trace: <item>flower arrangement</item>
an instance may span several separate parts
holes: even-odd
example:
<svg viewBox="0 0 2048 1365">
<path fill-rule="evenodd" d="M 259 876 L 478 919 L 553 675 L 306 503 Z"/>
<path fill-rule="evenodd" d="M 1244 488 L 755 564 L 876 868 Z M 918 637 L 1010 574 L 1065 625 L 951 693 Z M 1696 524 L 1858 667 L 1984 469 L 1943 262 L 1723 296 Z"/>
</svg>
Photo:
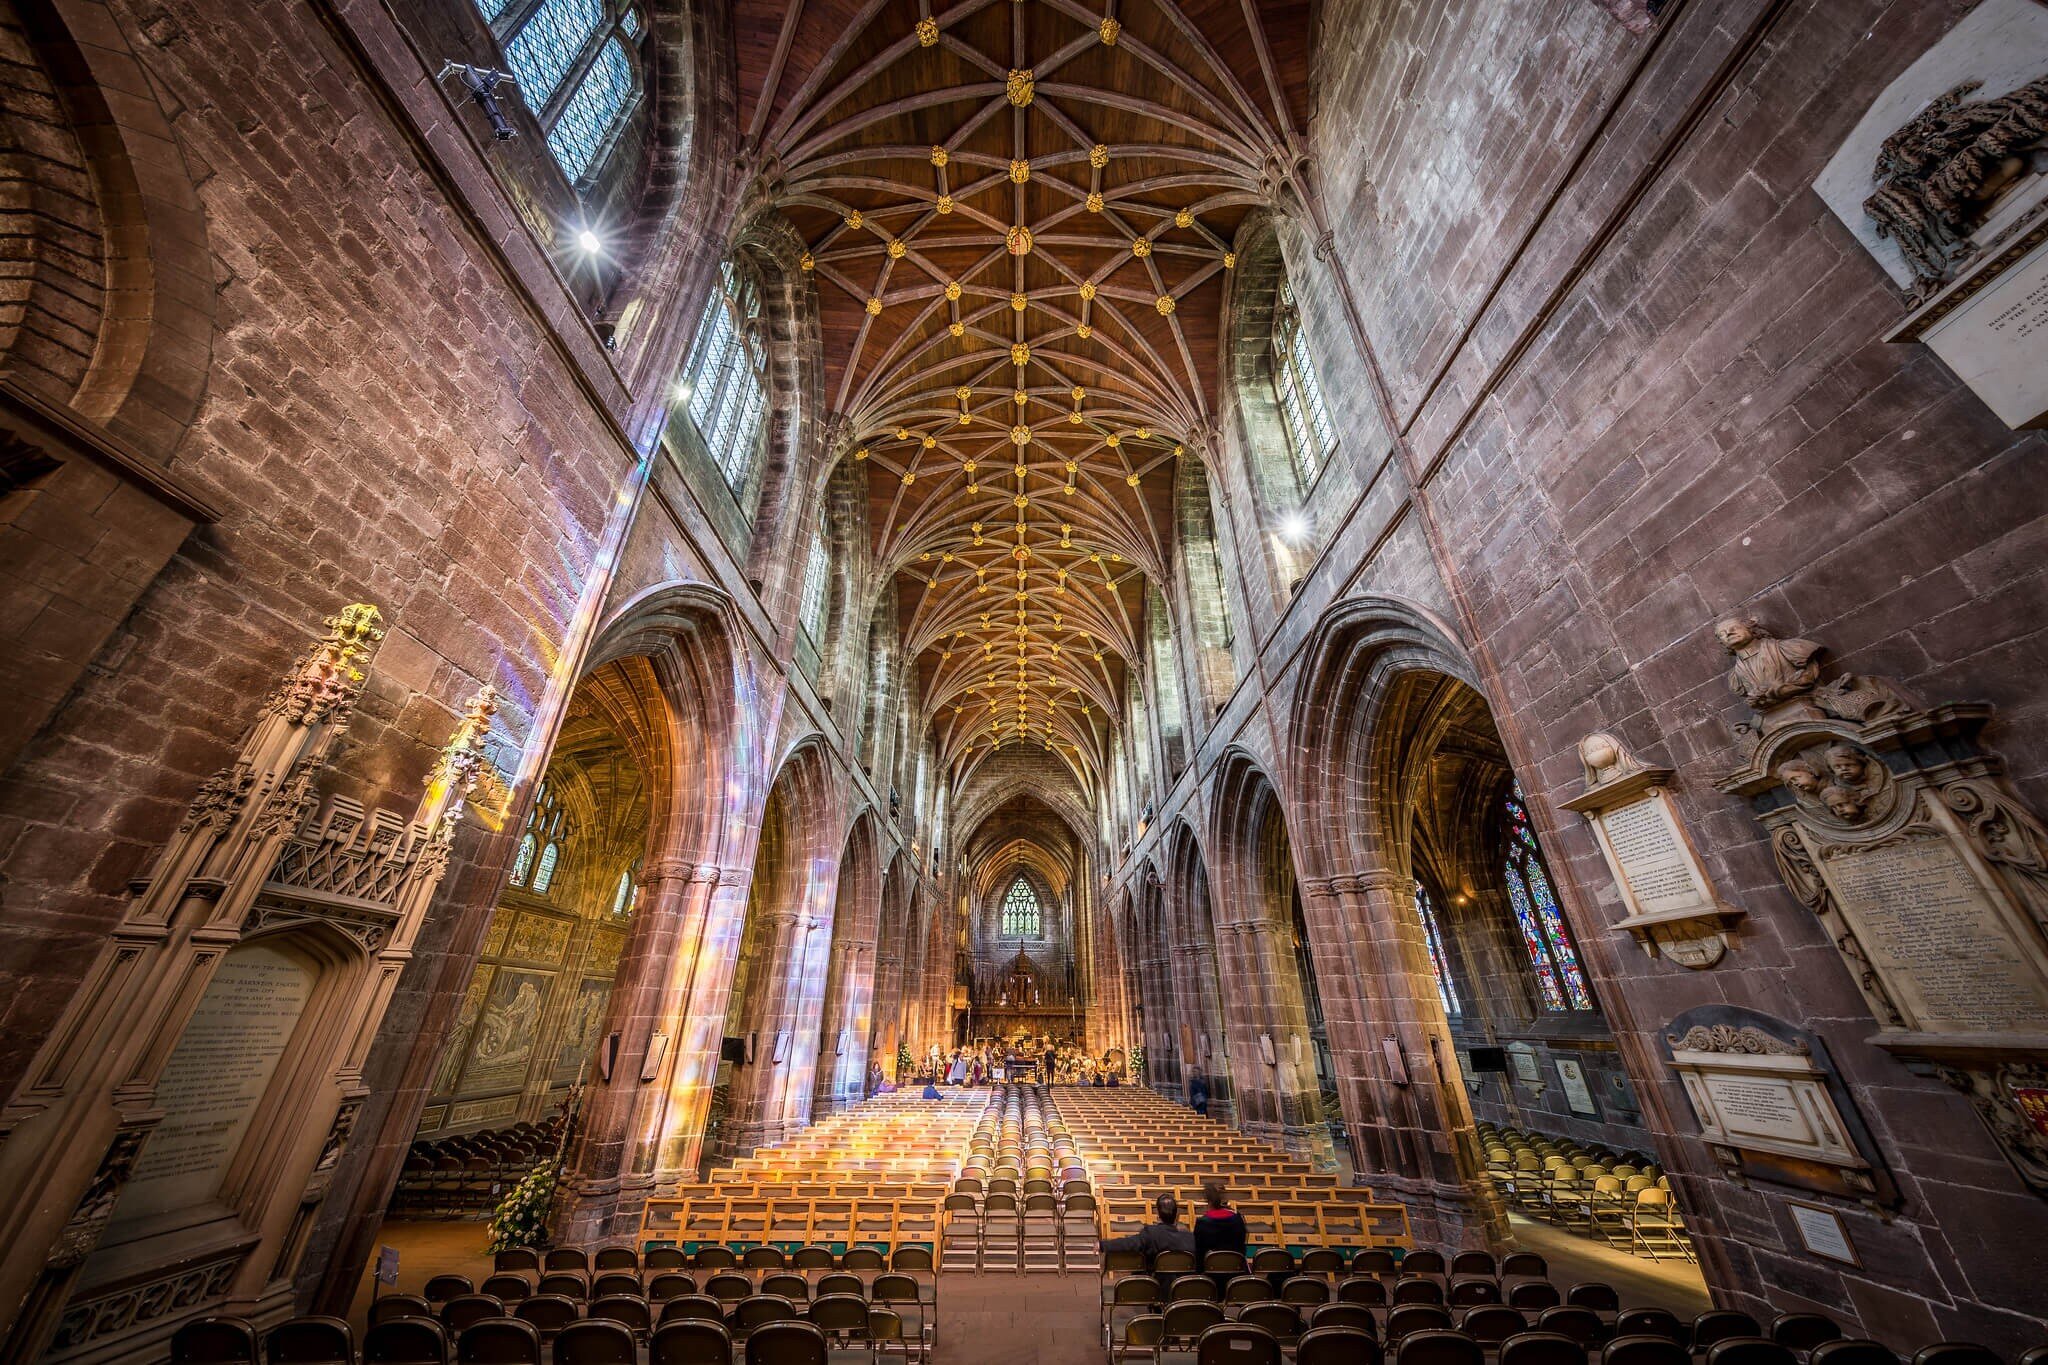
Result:
<svg viewBox="0 0 2048 1365">
<path fill-rule="evenodd" d="M 916 1059 L 908 1043 L 900 1041 L 896 1055 L 896 1075 L 898 1084 L 906 1084 L 913 1076 L 916 1069 Z"/>
<path fill-rule="evenodd" d="M 543 1247 L 549 1236 L 551 1213 L 558 1182 L 556 1161 L 552 1157 L 534 1167 L 498 1204 L 490 1220 L 491 1239 L 487 1249 L 493 1252 L 519 1247 Z"/>
<path fill-rule="evenodd" d="M 1145 1049 L 1141 1043 L 1130 1047 L 1128 1054 L 1128 1062 L 1130 1074 L 1134 1082 L 1143 1083 L 1145 1076 Z"/>
</svg>

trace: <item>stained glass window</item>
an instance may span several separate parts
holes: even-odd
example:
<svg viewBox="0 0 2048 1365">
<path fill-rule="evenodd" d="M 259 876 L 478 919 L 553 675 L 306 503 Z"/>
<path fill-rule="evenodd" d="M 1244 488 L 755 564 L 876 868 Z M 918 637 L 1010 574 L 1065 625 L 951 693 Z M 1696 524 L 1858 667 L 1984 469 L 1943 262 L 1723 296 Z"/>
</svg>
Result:
<svg viewBox="0 0 2048 1365">
<path fill-rule="evenodd" d="M 1335 432 L 1309 351 L 1307 339 L 1290 285 L 1281 281 L 1273 335 L 1275 389 L 1288 438 L 1305 482 L 1312 483 L 1335 445 Z"/>
<path fill-rule="evenodd" d="M 1588 985 L 1543 861 L 1541 851 L 1517 785 L 1504 800 L 1507 825 L 1505 875 L 1511 906 L 1531 961 L 1544 1007 L 1550 1011 L 1589 1010 L 1594 1008 Z"/>
<path fill-rule="evenodd" d="M 800 616 L 803 624 L 815 639 L 821 630 L 827 578 L 826 553 L 822 537 L 814 534 L 802 581 Z"/>
<path fill-rule="evenodd" d="M 523 16 L 506 0 L 472 0 L 482 19 L 499 27 L 507 65 L 516 79 L 518 96 L 545 129 L 548 147 L 566 177 L 575 184 L 601 163 L 635 104 L 640 81 L 631 43 L 643 30 L 638 10 L 620 0 L 543 0 Z"/>
<path fill-rule="evenodd" d="M 512 885 L 526 889 L 537 895 L 547 894 L 558 869 L 568 831 L 566 813 L 547 784 L 543 783 L 537 791 L 517 853 L 510 880 Z"/>
<path fill-rule="evenodd" d="M 1041 932 L 1041 907 L 1036 893 L 1027 880 L 1020 876 L 1013 881 L 1004 898 L 1002 909 L 1003 935 L 1017 937 L 1038 937 Z"/>
<path fill-rule="evenodd" d="M 1451 972 L 1437 912 L 1429 893 L 1421 881 L 1417 880 L 1414 887 L 1415 907 L 1424 931 L 1426 947 L 1442 1003 L 1447 1014 L 1461 1015 L 1461 1004 Z"/>
<path fill-rule="evenodd" d="M 721 265 L 720 285 L 705 308 L 686 367 L 692 379 L 688 412 L 710 454 L 736 492 L 745 486 L 758 453 L 766 409 L 768 356 L 763 327 L 762 295 L 753 271 L 730 259 Z"/>
<path fill-rule="evenodd" d="M 545 895 L 549 890 L 555 875 L 561 852 L 561 844 L 551 841 L 543 849 L 535 869 L 532 884 L 532 889 L 536 895 Z"/>
</svg>

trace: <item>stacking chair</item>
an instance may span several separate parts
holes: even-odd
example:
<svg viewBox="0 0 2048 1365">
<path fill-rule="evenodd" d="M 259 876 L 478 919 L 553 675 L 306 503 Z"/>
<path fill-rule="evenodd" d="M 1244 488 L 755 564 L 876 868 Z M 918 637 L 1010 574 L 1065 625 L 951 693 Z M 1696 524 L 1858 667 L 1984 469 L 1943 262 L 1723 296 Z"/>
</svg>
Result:
<svg viewBox="0 0 2048 1365">
<path fill-rule="evenodd" d="M 1343 1255 L 1340 1251 L 1330 1248 L 1313 1248 L 1304 1252 L 1298 1268 L 1300 1274 L 1335 1279 L 1344 1273 L 1345 1267 Z"/>
<path fill-rule="evenodd" d="M 530 1247 L 511 1247 L 494 1252 L 494 1270 L 504 1272 L 528 1272 L 536 1274 L 542 1269 L 538 1251 Z"/>
<path fill-rule="evenodd" d="M 689 1274 L 678 1270 L 664 1270 L 653 1274 L 647 1282 L 647 1297 L 651 1302 L 658 1303 L 698 1292 L 696 1282 Z"/>
<path fill-rule="evenodd" d="M 725 1270 L 713 1274 L 704 1283 L 703 1292 L 730 1308 L 748 1297 L 754 1292 L 752 1282 L 745 1275 L 733 1270 Z"/>
<path fill-rule="evenodd" d="M 653 1328 L 649 1302 L 637 1295 L 618 1294 L 597 1298 L 589 1306 L 587 1318 L 614 1322 L 627 1329 L 637 1339 L 645 1339 Z"/>
<path fill-rule="evenodd" d="M 1494 1277 L 1498 1273 L 1493 1255 L 1486 1250 L 1466 1250 L 1456 1254 L 1451 1263 L 1448 1272 L 1454 1279 L 1463 1276 L 1479 1276 Z"/>
<path fill-rule="evenodd" d="M 1270 1287 L 1266 1280 L 1257 1276 L 1246 1274 L 1231 1279 L 1225 1287 L 1222 1300 L 1226 1308 L 1226 1312 L 1264 1301 L 1272 1297 Z"/>
<path fill-rule="evenodd" d="M 768 1323 L 748 1336 L 745 1348 L 745 1365 L 828 1365 L 829 1351 L 827 1340 L 819 1328 L 808 1322 L 791 1320 Z"/>
<path fill-rule="evenodd" d="M 687 1269 L 688 1258 L 681 1248 L 672 1246 L 650 1248 L 644 1253 L 642 1259 L 643 1268 L 649 1272 Z"/>
<path fill-rule="evenodd" d="M 1689 1336 L 1692 1349 L 1697 1352 L 1706 1350 L 1724 1339 L 1736 1337 L 1756 1337 L 1762 1335 L 1762 1329 L 1755 1319 L 1746 1313 L 1735 1310 L 1716 1309 L 1703 1312 L 1694 1318 Z M 1964 1365 L 1964 1362 L 1944 1362 L 1943 1365 Z"/>
<path fill-rule="evenodd" d="M 580 1302 L 589 1297 L 589 1284 L 584 1272 L 576 1270 L 557 1270 L 543 1273 L 533 1288 L 535 1293 L 559 1295 Z"/>
<path fill-rule="evenodd" d="M 721 1301 L 702 1293 L 682 1296 L 663 1302 L 657 1326 L 679 1321 L 708 1321 L 724 1325 L 726 1313 Z"/>
<path fill-rule="evenodd" d="M 1445 1301 L 1452 1306 L 1470 1306 L 1486 1304 L 1500 1304 L 1502 1295 L 1499 1284 L 1491 1276 L 1469 1275 L 1453 1277 Z"/>
<path fill-rule="evenodd" d="M 1706 1352 L 1706 1365 L 1797 1365 L 1797 1356 L 1788 1348 L 1763 1336 L 1730 1336 L 1719 1341 Z"/>
<path fill-rule="evenodd" d="M 1559 1305 L 1562 1299 L 1555 1285 L 1546 1280 L 1523 1280 L 1508 1287 L 1506 1301 L 1509 1306 L 1526 1311 L 1538 1311 Z"/>
<path fill-rule="evenodd" d="M 272 1329 L 264 1339 L 266 1358 L 273 1365 L 355 1365 L 353 1334 L 346 1320 L 330 1316 L 312 1315 L 290 1319 Z"/>
<path fill-rule="evenodd" d="M 1402 1336 L 1396 1349 L 1396 1365 L 1484 1365 L 1484 1352 L 1478 1343 L 1461 1332 L 1445 1329 L 1427 1329 Z"/>
<path fill-rule="evenodd" d="M 1332 1289 L 1326 1280 L 1308 1275 L 1297 1275 L 1289 1278 L 1280 1286 L 1279 1299 L 1284 1302 L 1300 1305 L 1319 1305 L 1329 1302 Z"/>
<path fill-rule="evenodd" d="M 702 1271 L 710 1271 L 736 1268 L 738 1264 L 738 1257 L 730 1248 L 720 1245 L 707 1245 L 699 1248 L 692 1257 L 692 1268 Z"/>
<path fill-rule="evenodd" d="M 1822 1343 L 1808 1355 L 1808 1365 L 1900 1365 L 1897 1355 L 1882 1344 L 1868 1339 L 1841 1339 Z M 2044 1358 L 2038 1349 L 2022 1355 L 2018 1365 L 2041 1365 Z"/>
<path fill-rule="evenodd" d="M 531 1295 L 532 1285 L 526 1275 L 502 1272 L 487 1276 L 477 1291 L 498 1299 L 507 1305 L 516 1303 Z"/>
<path fill-rule="evenodd" d="M 1382 1354 L 1378 1339 L 1357 1327 L 1334 1326 L 1313 1326 L 1303 1333 L 1296 1344 L 1293 1365 L 1381 1365 Z"/>
<path fill-rule="evenodd" d="M 928 1347 L 935 1330 L 935 1315 L 928 1315 L 919 1284 L 912 1276 L 901 1272 L 889 1272 L 876 1277 L 869 1290 L 869 1299 L 872 1304 L 889 1308 L 903 1319 L 905 1329 L 922 1347 Z"/>
<path fill-rule="evenodd" d="M 446 1332 L 438 1322 L 423 1317 L 397 1317 L 372 1323 L 363 1337 L 363 1365 L 446 1365 L 449 1360 L 449 1345 Z"/>
<path fill-rule="evenodd" d="M 1659 1335 L 1639 1334 L 1615 1337 L 1602 1348 L 1599 1365 L 1692 1365 L 1692 1355 L 1681 1342 Z"/>
<path fill-rule="evenodd" d="M 477 1292 L 468 1277 L 457 1274 L 437 1274 L 426 1282 L 421 1295 L 437 1308 L 456 1297 Z"/>
<path fill-rule="evenodd" d="M 1619 1308 L 1619 1296 L 1612 1286 L 1601 1282 L 1583 1282 L 1572 1285 L 1565 1297 L 1565 1302 L 1570 1305 L 1588 1308 L 1598 1312 L 1617 1312 Z"/>
<path fill-rule="evenodd" d="M 549 1271 L 568 1270 L 587 1272 L 590 1268 L 589 1257 L 583 1249 L 574 1247 L 551 1248 L 543 1254 L 542 1268 Z"/>
<path fill-rule="evenodd" d="M 1470 1308 L 1463 1314 L 1458 1328 L 1487 1348 L 1497 1348 L 1510 1337 L 1524 1333 L 1527 1326 L 1522 1314 L 1516 1309 L 1497 1304 L 1489 1304 Z"/>
<path fill-rule="evenodd" d="M 614 1270 L 597 1273 L 591 1281 L 589 1295 L 592 1300 L 619 1295 L 630 1295 L 637 1296 L 643 1294 L 643 1285 L 638 1274 Z"/>
<path fill-rule="evenodd" d="M 1237 1320 L 1241 1324 L 1257 1327 L 1269 1333 L 1284 1347 L 1290 1346 L 1300 1334 L 1301 1326 L 1298 1310 L 1291 1304 L 1270 1300 L 1249 1305 L 1241 1311 Z"/>
<path fill-rule="evenodd" d="M 1443 1285 L 1437 1279 L 1404 1274 L 1394 1285 L 1391 1300 L 1395 1304 L 1443 1304 L 1445 1297 Z"/>
<path fill-rule="evenodd" d="M 1387 1315 L 1385 1326 L 1385 1337 L 1390 1344 L 1397 1343 L 1413 1332 L 1447 1330 L 1453 1326 L 1448 1310 L 1439 1305 L 1425 1304 L 1408 1304 L 1393 1308 Z"/>
<path fill-rule="evenodd" d="M 505 1307 L 502 1302 L 491 1296 L 471 1293 L 456 1295 L 441 1306 L 439 1317 L 442 1323 L 458 1340 L 458 1355 L 460 1352 L 460 1336 L 470 1327 L 480 1322 L 505 1317 Z"/>
<path fill-rule="evenodd" d="M 531 1295 L 513 1306 L 513 1316 L 532 1325 L 544 1341 L 550 1341 L 565 1327 L 579 1319 L 580 1313 L 578 1301 L 558 1294 Z"/>
<path fill-rule="evenodd" d="M 377 1296 L 369 1307 L 367 1320 L 370 1325 L 399 1318 L 414 1318 L 433 1319 L 436 1315 L 431 1305 L 421 1296 L 406 1294 L 388 1294 Z"/>
<path fill-rule="evenodd" d="M 797 1303 L 808 1302 L 810 1295 L 810 1283 L 802 1274 L 791 1271 L 779 1271 L 762 1276 L 758 1292 L 777 1295 Z"/>
<path fill-rule="evenodd" d="M 1362 1305 L 1338 1302 L 1315 1306 L 1307 1314 L 1307 1324 L 1310 1329 L 1328 1327 L 1361 1330 L 1378 1339 L 1378 1322 L 1370 1309 Z"/>
<path fill-rule="evenodd" d="M 1953 1342 L 1938 1342 L 1921 1348 L 1912 1358 L 1912 1365 L 1990 1365 L 1999 1357 L 1985 1348 L 1971 1343 Z"/>
<path fill-rule="evenodd" d="M 1109 1354 L 1112 1365 L 1120 1365 L 1129 1355 L 1136 1353 L 1156 1362 L 1161 1354 L 1165 1337 L 1165 1318 L 1159 1313 L 1144 1313 L 1129 1319 L 1123 1323 L 1120 1331 L 1106 1329 Z"/>
<path fill-rule="evenodd" d="M 1203 1276 L 1183 1275 L 1172 1282 L 1167 1291 L 1168 1299 L 1170 1303 L 1198 1301 L 1220 1304 L 1222 1297 L 1213 1280 Z"/>
<path fill-rule="evenodd" d="M 515 1318 L 497 1317 L 478 1321 L 463 1329 L 457 1339 L 456 1354 L 457 1365 L 543 1365 L 542 1347 L 538 1332 L 530 1323 Z"/>
<path fill-rule="evenodd" d="M 1279 1341 L 1268 1332 L 1258 1327 L 1241 1323 L 1224 1323 L 1207 1328 L 1196 1343 L 1196 1365 L 1282 1365 L 1282 1351 Z"/>
<path fill-rule="evenodd" d="M 1541 1255 L 1531 1252 L 1514 1252 L 1506 1256 L 1500 1263 L 1499 1274 L 1501 1278 L 1528 1277 L 1542 1279 L 1548 1276 L 1547 1261 Z"/>
<path fill-rule="evenodd" d="M 1169 1303 L 1163 1316 L 1164 1350 L 1180 1352 L 1193 1349 L 1203 1333 L 1224 1321 L 1223 1311 L 1216 1302 L 1193 1300 Z"/>
<path fill-rule="evenodd" d="M 259 1365 L 261 1360 L 256 1333 L 250 1324 L 237 1317 L 207 1316 L 195 1319 L 181 1326 L 173 1336 L 170 1344 L 172 1365 Z"/>
<path fill-rule="evenodd" d="M 818 1328 L 832 1345 L 850 1347 L 870 1342 L 868 1308 L 864 1298 L 851 1294 L 826 1294 L 811 1302 L 805 1310 L 805 1319 Z"/>
<path fill-rule="evenodd" d="M 1337 1298 L 1339 1302 L 1368 1306 L 1385 1306 L 1388 1301 L 1387 1288 L 1384 1282 L 1375 1277 L 1354 1275 L 1339 1282 L 1337 1286 Z"/>
<path fill-rule="evenodd" d="M 552 1358 L 556 1365 L 638 1365 L 634 1332 L 621 1322 L 599 1317 L 594 1317 L 568 1325 L 553 1342 Z"/>
<path fill-rule="evenodd" d="M 1688 1337 L 1688 1328 L 1675 1314 L 1666 1309 L 1655 1307 L 1625 1309 L 1617 1315 L 1612 1330 L 1614 1336 L 1651 1335 L 1662 1336 L 1676 1342 L 1685 1342 Z"/>
<path fill-rule="evenodd" d="M 598 1249 L 592 1261 L 592 1269 L 599 1271 L 617 1270 L 636 1271 L 640 1268 L 640 1256 L 631 1246 L 610 1246 Z"/>
<path fill-rule="evenodd" d="M 1536 1323 L 1541 1330 L 1566 1335 L 1590 1350 L 1607 1335 L 1604 1323 L 1593 1309 L 1582 1305 L 1568 1304 L 1543 1310 Z"/>
<path fill-rule="evenodd" d="M 1843 1338 L 1844 1333 L 1834 1320 L 1822 1314 L 1792 1312 L 1779 1314 L 1771 1323 L 1769 1335 L 1771 1339 L 1797 1352 L 1803 1354 L 1826 1342 Z"/>
<path fill-rule="evenodd" d="M 721 1321 L 700 1319 L 680 1319 L 663 1322 L 655 1331 L 650 1341 L 649 1365 L 732 1365 L 732 1337 Z"/>
<path fill-rule="evenodd" d="M 1398 1263 L 1399 1272 L 1404 1276 L 1443 1275 L 1447 1273 L 1447 1266 L 1441 1253 L 1431 1249 L 1416 1249 L 1408 1252 Z"/>
<path fill-rule="evenodd" d="M 1541 1330 L 1520 1332 L 1509 1336 L 1497 1346 L 1497 1365 L 1586 1365 L 1587 1353 L 1584 1345 L 1567 1336 Z"/>
</svg>

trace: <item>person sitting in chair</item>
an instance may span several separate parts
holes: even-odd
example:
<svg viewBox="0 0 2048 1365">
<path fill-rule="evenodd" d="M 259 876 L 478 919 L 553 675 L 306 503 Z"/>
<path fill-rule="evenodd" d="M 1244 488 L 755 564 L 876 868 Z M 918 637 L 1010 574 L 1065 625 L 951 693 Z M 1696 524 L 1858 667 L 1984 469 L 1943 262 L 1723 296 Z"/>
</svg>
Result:
<svg viewBox="0 0 2048 1365">
<path fill-rule="evenodd" d="M 1160 1252 L 1177 1251 L 1192 1254 L 1195 1249 L 1195 1235 L 1178 1224 L 1179 1210 L 1177 1200 L 1170 1194 L 1161 1194 L 1154 1203 L 1158 1221 L 1143 1227 L 1138 1233 L 1124 1237 L 1104 1240 L 1101 1245 L 1104 1252 L 1121 1251 L 1139 1251 L 1145 1256 L 1148 1268 Z"/>
</svg>

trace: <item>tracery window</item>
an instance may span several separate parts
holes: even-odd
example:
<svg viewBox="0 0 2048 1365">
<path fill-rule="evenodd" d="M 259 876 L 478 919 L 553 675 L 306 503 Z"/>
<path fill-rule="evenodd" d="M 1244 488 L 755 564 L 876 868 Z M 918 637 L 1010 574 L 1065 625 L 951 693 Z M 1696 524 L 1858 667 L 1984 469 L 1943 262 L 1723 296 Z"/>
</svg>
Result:
<svg viewBox="0 0 2048 1365">
<path fill-rule="evenodd" d="M 686 369 L 692 379 L 687 411 L 711 455 L 735 492 L 743 488 L 753 467 L 763 431 L 767 397 L 768 350 L 765 335 L 762 292 L 755 274 L 742 263 L 729 260 L 721 264 L 720 283 L 702 315 Z"/>
<path fill-rule="evenodd" d="M 632 0 L 472 0 L 499 40 L 523 102 L 542 126 L 551 153 L 572 186 L 585 179 L 602 164 L 639 101 L 642 84 L 634 46 L 644 26 Z"/>
<path fill-rule="evenodd" d="M 511 885 L 542 896 L 548 893 L 557 875 L 568 831 L 566 814 L 552 790 L 544 782 L 537 792 L 517 852 L 511 876 Z"/>
<path fill-rule="evenodd" d="M 1504 799 L 1507 847 L 1504 870 L 1510 902 L 1533 967 L 1544 1008 L 1555 1012 L 1592 1010 L 1594 1006 L 1580 962 L 1565 922 L 1517 784 Z"/>
<path fill-rule="evenodd" d="M 1011 884 L 1002 903 L 1002 931 L 1005 936 L 1038 938 L 1042 931 L 1041 906 L 1036 892 L 1025 878 L 1019 876 Z"/>
<path fill-rule="evenodd" d="M 1308 342 L 1290 285 L 1284 279 L 1280 285 L 1272 338 L 1274 379 L 1278 402 L 1291 447 L 1305 483 L 1313 483 L 1335 445 L 1335 434 L 1308 346 Z"/>
<path fill-rule="evenodd" d="M 1424 932 L 1426 947 L 1442 1004 L 1448 1015 L 1462 1014 L 1461 1002 L 1451 972 L 1442 934 L 1440 920 L 1432 898 L 1424 884 L 1418 879 L 1414 886 L 1415 907 Z"/>
<path fill-rule="evenodd" d="M 800 599 L 800 619 L 815 641 L 822 629 L 827 579 L 827 558 L 822 535 L 814 534 L 803 577 Z"/>
<path fill-rule="evenodd" d="M 636 908 L 639 890 L 638 883 L 639 864 L 635 862 L 621 871 L 610 912 L 613 918 L 622 920 L 630 917 Z"/>
</svg>

